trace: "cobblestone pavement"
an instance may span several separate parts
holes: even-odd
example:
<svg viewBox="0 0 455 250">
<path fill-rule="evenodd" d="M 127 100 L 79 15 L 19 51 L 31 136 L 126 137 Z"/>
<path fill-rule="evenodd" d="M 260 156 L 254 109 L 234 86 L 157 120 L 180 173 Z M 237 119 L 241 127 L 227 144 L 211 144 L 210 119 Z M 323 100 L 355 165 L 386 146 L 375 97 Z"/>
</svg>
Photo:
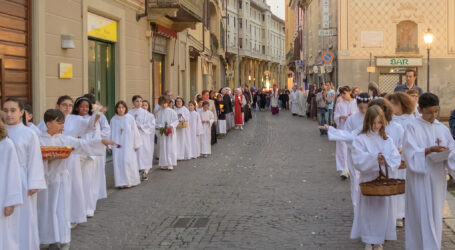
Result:
<svg viewBox="0 0 455 250">
<path fill-rule="evenodd" d="M 149 181 L 135 188 L 111 192 L 108 198 L 99 202 L 95 217 L 73 230 L 71 249 L 278 249 L 363 249 L 364 245 L 358 240 L 349 240 L 352 217 L 349 182 L 340 180 L 335 169 L 335 145 L 320 137 L 314 122 L 302 118 L 292 117 L 288 111 L 275 117 L 261 112 L 245 126 L 245 130 L 232 132 L 212 148 L 211 158 L 179 162 L 174 172 L 157 171 L 151 172 Z M 455 235 L 444 226 L 443 249 L 455 249 Z M 398 230 L 398 241 L 386 242 L 385 249 L 404 249 L 404 231 Z"/>
</svg>

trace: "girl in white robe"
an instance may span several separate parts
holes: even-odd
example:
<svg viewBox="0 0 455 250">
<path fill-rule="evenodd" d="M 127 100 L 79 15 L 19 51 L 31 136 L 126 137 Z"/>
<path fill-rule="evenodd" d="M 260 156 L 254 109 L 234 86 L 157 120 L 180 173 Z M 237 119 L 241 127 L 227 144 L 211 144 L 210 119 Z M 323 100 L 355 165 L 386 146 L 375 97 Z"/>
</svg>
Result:
<svg viewBox="0 0 455 250">
<path fill-rule="evenodd" d="M 407 94 L 403 92 L 397 92 L 387 96 L 387 100 L 388 99 L 392 105 L 393 109 L 393 122 L 400 125 L 403 129 L 407 128 L 408 124 L 413 122 L 415 118 L 414 114 L 415 102 L 412 97 Z M 405 194 L 404 194 L 393 197 L 396 199 L 396 203 L 397 227 L 403 227 L 403 220 L 405 217 Z M 398 169 L 395 177 L 399 179 L 406 179 L 406 169 Z M 399 148 L 403 145 L 399 144 Z M 402 156 L 402 160 L 404 160 L 404 156 Z"/>
<path fill-rule="evenodd" d="M 23 204 L 17 208 L 13 215 L 13 220 L 19 218 L 19 225 L 17 232 L 12 232 L 19 235 L 19 250 L 39 249 L 39 242 L 36 193 L 40 190 L 46 188 L 46 184 L 44 176 L 44 170 L 38 135 L 22 123 L 22 119 L 24 115 L 24 107 L 22 101 L 14 98 L 11 98 L 6 100 L 3 106 L 4 116 L 9 137 L 13 141 L 15 145 L 19 161 L 21 176 Z"/>
<path fill-rule="evenodd" d="M 338 129 L 344 129 L 345 123 L 349 116 L 354 115 L 358 111 L 357 108 L 356 101 L 352 99 L 351 94 L 351 89 L 346 86 L 339 89 L 340 95 L 343 100 L 336 104 L 336 107 L 334 113 L 334 120 L 336 124 Z M 336 163 L 337 171 L 339 171 L 341 177 L 345 179 L 349 177 L 349 172 L 347 162 L 347 147 L 345 143 L 337 140 L 336 145 Z"/>
<path fill-rule="evenodd" d="M 4 123 L 0 120 L 0 184 L 0 209 L 0 249 L 18 249 L 19 241 L 19 221 L 19 217 L 10 216 L 14 213 L 17 213 L 18 208 L 17 206 L 23 203 L 23 199 L 20 170 L 19 162 L 14 143 L 7 137 L 7 133 Z"/>
<path fill-rule="evenodd" d="M 71 222 L 70 215 L 71 193 L 71 180 L 69 168 L 72 160 L 66 159 L 45 159 L 44 163 L 46 174 L 47 189 L 38 192 L 38 213 L 40 244 L 56 244 L 54 243 L 68 244 L 71 239 L 71 231 L 70 226 Z M 64 126 L 64 114 L 60 111 L 55 109 L 46 111 L 44 118 L 48 131 L 40 135 L 40 142 L 42 146 L 70 146 L 76 150 L 71 153 L 77 153 L 82 151 L 87 154 L 94 155 L 102 155 L 105 151 L 105 145 L 111 145 L 116 144 L 110 141 L 98 139 L 84 140 L 61 134 Z"/>
<path fill-rule="evenodd" d="M 149 136 L 150 144 L 150 150 L 152 158 L 152 162 L 153 162 L 155 155 L 154 157 L 155 151 L 155 130 L 156 124 L 155 115 L 152 113 L 151 108 L 150 102 L 146 100 L 143 100 L 143 109 L 147 110 L 149 113 L 148 125 L 151 129 L 151 132 Z M 148 180 L 148 178 L 147 173 L 148 175 L 148 170 L 146 170 L 145 173 L 143 180 Z"/>
<path fill-rule="evenodd" d="M 439 100 L 437 96 L 431 93 L 424 93 L 419 98 L 419 112 L 423 115 L 417 118 L 407 126 L 403 142 L 403 154 L 407 165 L 406 182 L 406 221 L 405 225 L 406 241 L 406 250 L 414 250 L 441 249 L 444 204 L 447 190 L 446 169 L 453 175 L 455 168 L 455 143 L 451 134 L 448 128 L 437 120 L 439 109 Z M 447 160 L 433 161 L 429 155 L 450 150 Z"/>
<path fill-rule="evenodd" d="M 136 186 L 140 183 L 139 168 L 137 158 L 137 152 L 142 145 L 142 140 L 141 140 L 137 125 L 133 117 L 127 113 L 128 109 L 126 104 L 123 100 L 116 103 L 115 109 L 116 115 L 111 120 L 111 140 L 117 142 L 119 146 L 112 148 L 115 182 L 115 186 L 120 188 Z"/>
<path fill-rule="evenodd" d="M 137 160 L 141 177 L 141 180 L 145 180 L 148 172 L 153 166 L 153 149 L 149 138 L 153 131 L 154 131 L 154 127 L 150 127 L 150 116 L 148 111 L 142 108 L 143 100 L 141 96 L 137 95 L 132 97 L 134 108 L 127 112 L 134 118 L 142 141 L 142 145 L 137 152 Z"/>
<path fill-rule="evenodd" d="M 201 118 L 199 113 L 195 111 L 196 103 L 193 101 L 188 104 L 190 115 L 189 114 L 189 118 L 190 140 L 191 145 L 190 149 L 191 149 L 190 155 L 192 159 L 198 158 L 200 155 L 200 136 L 202 132 L 202 125 Z"/>
<path fill-rule="evenodd" d="M 203 110 L 199 113 L 201 118 L 202 128 L 200 137 L 201 141 L 201 155 L 204 157 L 209 157 L 207 156 L 211 154 L 211 127 L 214 121 L 214 115 L 209 109 L 209 103 L 204 101 L 203 106 Z"/>
<path fill-rule="evenodd" d="M 191 143 L 190 141 L 191 137 L 190 132 L 190 128 L 188 127 L 184 128 L 176 129 L 177 145 L 177 160 L 187 160 L 191 158 L 190 154 L 191 150 Z M 182 97 L 177 97 L 175 101 L 176 101 L 176 106 L 174 110 L 177 114 L 179 122 L 184 122 L 184 121 L 188 122 L 190 114 L 189 110 L 184 106 L 184 101 Z"/>
<path fill-rule="evenodd" d="M 162 95 L 159 99 L 159 104 L 162 108 L 158 113 L 156 123 L 156 129 L 158 130 L 167 126 L 170 129 L 171 133 L 167 135 L 163 134 L 164 135 L 159 134 L 158 138 L 160 154 L 159 152 L 159 164 L 160 168 L 164 170 L 168 170 L 172 171 L 177 164 L 177 145 L 176 128 L 178 124 L 178 117 L 176 112 L 172 109 L 168 107 L 168 98 Z"/>
<path fill-rule="evenodd" d="M 361 183 L 371 181 L 377 178 L 380 164 L 383 169 L 381 171 L 385 172 L 384 168 L 390 168 L 389 171 L 398 168 L 401 162 L 401 157 L 391 138 L 387 136 L 385 131 L 386 121 L 383 110 L 378 106 L 370 106 L 365 116 L 363 128 L 361 132 L 354 140 L 352 147 L 352 157 L 354 168 L 359 171 L 359 180 Z M 394 208 L 392 197 L 388 196 L 383 197 L 379 196 L 365 196 L 360 193 L 358 215 L 354 220 L 351 235 L 353 239 L 360 238 L 366 245 L 366 249 L 382 249 L 382 245 L 385 240 L 396 240 L 396 234 Z"/>
<path fill-rule="evenodd" d="M 106 174 L 105 170 L 106 166 L 106 150 L 104 150 L 103 154 L 99 156 L 95 156 L 97 163 L 98 174 L 97 174 L 99 178 L 98 187 L 95 191 L 97 201 L 98 200 L 107 198 L 107 193 Z M 100 117 L 98 121 L 99 126 L 97 126 L 96 135 L 96 139 L 109 139 L 110 137 L 111 129 L 108 120 L 104 114 L 100 114 Z"/>
</svg>

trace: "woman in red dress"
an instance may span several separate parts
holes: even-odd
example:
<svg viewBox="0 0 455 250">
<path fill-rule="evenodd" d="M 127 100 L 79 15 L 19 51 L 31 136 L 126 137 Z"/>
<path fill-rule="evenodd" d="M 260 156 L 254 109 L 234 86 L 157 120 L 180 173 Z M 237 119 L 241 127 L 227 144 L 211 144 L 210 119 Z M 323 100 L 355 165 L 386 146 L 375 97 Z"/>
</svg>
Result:
<svg viewBox="0 0 455 250">
<path fill-rule="evenodd" d="M 242 108 L 246 103 L 245 97 L 244 97 L 240 88 L 236 88 L 238 89 L 235 89 L 235 126 L 236 124 L 235 129 L 243 129 L 244 120 L 243 115 Z"/>
</svg>

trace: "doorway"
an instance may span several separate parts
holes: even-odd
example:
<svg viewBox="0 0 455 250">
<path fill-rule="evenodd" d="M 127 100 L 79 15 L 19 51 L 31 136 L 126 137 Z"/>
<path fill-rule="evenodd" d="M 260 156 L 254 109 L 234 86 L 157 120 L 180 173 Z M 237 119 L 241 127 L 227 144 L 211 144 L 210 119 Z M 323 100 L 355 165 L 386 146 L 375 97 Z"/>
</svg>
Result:
<svg viewBox="0 0 455 250">
<path fill-rule="evenodd" d="M 94 94 L 97 100 L 103 105 L 109 107 L 106 115 L 108 119 L 112 118 L 115 113 L 114 106 L 115 108 L 115 68 L 114 64 L 115 60 L 114 53 L 114 43 L 110 43 L 92 39 L 88 39 L 88 43 L 89 47 L 88 80 L 89 93 Z"/>
<path fill-rule="evenodd" d="M 154 106 L 154 107 L 158 104 L 158 100 L 161 95 L 163 94 L 164 84 L 164 79 L 165 81 L 164 75 L 165 71 L 164 67 L 165 63 L 165 56 L 161 54 L 155 53 L 153 53 L 152 66 L 153 91 L 153 98 L 152 102 Z"/>
</svg>

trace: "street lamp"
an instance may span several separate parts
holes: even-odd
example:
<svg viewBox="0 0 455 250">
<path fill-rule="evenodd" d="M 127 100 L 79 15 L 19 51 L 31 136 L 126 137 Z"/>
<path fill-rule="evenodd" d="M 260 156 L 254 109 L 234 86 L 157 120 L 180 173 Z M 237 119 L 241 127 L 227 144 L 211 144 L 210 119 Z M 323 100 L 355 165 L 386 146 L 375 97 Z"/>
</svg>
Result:
<svg viewBox="0 0 455 250">
<path fill-rule="evenodd" d="M 424 40 L 427 47 L 427 92 L 429 92 L 430 86 L 429 80 L 430 78 L 430 52 L 432 41 L 433 43 L 434 36 L 430 29 L 428 28 L 427 32 L 424 35 Z"/>
</svg>

